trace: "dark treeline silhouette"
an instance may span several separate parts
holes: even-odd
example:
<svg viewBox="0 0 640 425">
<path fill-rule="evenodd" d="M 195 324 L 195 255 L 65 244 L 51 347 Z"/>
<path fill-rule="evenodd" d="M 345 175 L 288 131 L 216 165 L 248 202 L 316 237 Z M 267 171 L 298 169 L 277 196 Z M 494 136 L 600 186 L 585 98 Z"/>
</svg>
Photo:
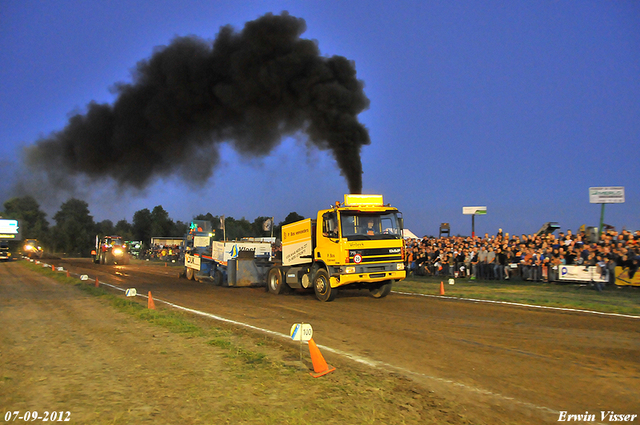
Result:
<svg viewBox="0 0 640 425">
<path fill-rule="evenodd" d="M 95 222 L 86 202 L 78 199 L 72 198 L 63 203 L 60 208 L 52 217 L 55 224 L 51 225 L 47 220 L 37 201 L 31 196 L 13 197 L 4 202 L 0 217 L 7 219 L 19 219 L 22 239 L 38 239 L 46 252 L 70 256 L 89 256 L 95 242 L 95 235 L 121 235 L 125 240 L 142 241 L 145 247 L 149 247 L 151 237 L 172 237 L 181 238 L 187 233 L 190 222 L 174 221 L 160 204 L 151 210 L 147 208 L 134 212 L 131 223 L 123 219 L 114 224 L 111 220 Z M 280 236 L 280 226 L 305 218 L 292 211 L 286 218 L 271 230 L 264 230 L 264 224 L 270 217 L 258 217 L 251 222 L 245 218 L 237 219 L 225 216 L 223 232 L 221 216 L 215 216 L 209 213 L 193 216 L 193 220 L 210 220 L 215 230 L 214 240 L 222 240 L 224 236 L 228 241 L 245 237 Z M 20 242 L 15 241 L 12 248 L 18 249 Z"/>
</svg>

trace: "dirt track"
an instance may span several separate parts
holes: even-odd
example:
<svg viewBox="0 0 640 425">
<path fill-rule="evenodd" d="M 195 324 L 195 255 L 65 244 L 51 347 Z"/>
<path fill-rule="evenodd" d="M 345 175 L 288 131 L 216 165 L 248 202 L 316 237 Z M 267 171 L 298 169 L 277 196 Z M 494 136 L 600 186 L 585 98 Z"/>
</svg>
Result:
<svg viewBox="0 0 640 425">
<path fill-rule="evenodd" d="M 313 324 L 315 341 L 323 346 L 376 362 L 377 367 L 406 375 L 445 396 L 473 406 L 486 417 L 492 411 L 499 416 L 511 417 L 517 422 L 558 421 L 557 411 L 579 413 L 612 410 L 621 413 L 639 413 L 640 375 L 640 320 L 633 319 L 551 311 L 536 311 L 524 308 L 416 297 L 393 294 L 382 300 L 372 299 L 365 291 L 343 292 L 331 303 L 321 303 L 311 294 L 300 293 L 284 296 L 269 295 L 261 288 L 221 288 L 177 278 L 176 268 L 143 266 L 97 266 L 85 260 L 53 262 L 79 274 L 84 274 L 124 288 L 135 287 L 140 294 L 151 290 L 158 303 L 164 300 L 262 328 L 286 334 L 293 323 L 302 321 Z M 324 354 L 329 362 L 345 362 L 343 357 L 326 350 Z M 125 355 L 114 352 L 110 356 Z"/>
</svg>

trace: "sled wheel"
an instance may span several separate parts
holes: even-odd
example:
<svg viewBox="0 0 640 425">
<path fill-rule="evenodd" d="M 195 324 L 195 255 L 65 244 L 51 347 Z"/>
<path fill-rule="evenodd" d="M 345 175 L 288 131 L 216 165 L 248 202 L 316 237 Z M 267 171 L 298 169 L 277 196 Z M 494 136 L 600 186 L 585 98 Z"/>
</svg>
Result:
<svg viewBox="0 0 640 425">
<path fill-rule="evenodd" d="M 391 291 L 392 287 L 392 281 L 385 281 L 369 289 L 371 294 L 374 298 L 383 298 L 387 296 Z"/>
</svg>

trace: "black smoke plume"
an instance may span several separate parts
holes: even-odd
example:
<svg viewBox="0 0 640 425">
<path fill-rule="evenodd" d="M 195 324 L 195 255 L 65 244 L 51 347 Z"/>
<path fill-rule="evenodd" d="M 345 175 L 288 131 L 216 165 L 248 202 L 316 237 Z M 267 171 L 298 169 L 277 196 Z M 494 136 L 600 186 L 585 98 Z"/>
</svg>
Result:
<svg viewBox="0 0 640 425">
<path fill-rule="evenodd" d="M 368 132 L 356 116 L 370 105 L 362 81 L 357 79 L 354 63 L 341 56 L 322 57 L 315 41 L 299 38 L 306 29 L 305 20 L 283 13 L 279 15 L 268 14 L 246 24 L 240 33 L 228 26 L 222 27 L 215 40 L 209 41 L 193 36 L 175 38 L 170 45 L 157 48 L 149 59 L 138 62 L 130 83 L 119 83 L 113 89 L 117 96 L 114 105 L 91 102 L 84 113 L 72 116 L 64 129 L 38 141 L 26 149 L 27 163 L 52 176 L 63 174 L 85 176 L 94 181 L 110 177 L 122 188 L 145 188 L 161 176 L 174 175 L 203 183 L 210 177 L 219 160 L 218 149 L 220 143 L 228 142 L 244 156 L 265 156 L 285 137 L 303 133 L 313 146 L 332 152 L 352 194 L 362 190 L 361 146 L 370 143 Z"/>
</svg>

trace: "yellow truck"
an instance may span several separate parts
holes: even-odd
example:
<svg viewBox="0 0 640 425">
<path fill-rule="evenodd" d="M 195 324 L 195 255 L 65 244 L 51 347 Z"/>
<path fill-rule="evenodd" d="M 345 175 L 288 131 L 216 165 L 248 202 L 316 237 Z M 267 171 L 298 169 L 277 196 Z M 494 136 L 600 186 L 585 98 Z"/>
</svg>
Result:
<svg viewBox="0 0 640 425">
<path fill-rule="evenodd" d="M 383 298 L 389 294 L 394 281 L 405 279 L 403 240 L 402 234 L 403 222 L 401 214 L 396 208 L 384 204 L 382 195 L 349 194 L 344 196 L 344 203 L 337 202 L 332 208 L 318 211 L 316 219 L 305 219 L 282 227 L 282 263 L 270 267 L 267 277 L 267 290 L 275 295 L 298 288 L 314 288 L 317 298 L 322 301 L 333 301 L 339 289 L 368 289 L 374 298 Z"/>
</svg>

